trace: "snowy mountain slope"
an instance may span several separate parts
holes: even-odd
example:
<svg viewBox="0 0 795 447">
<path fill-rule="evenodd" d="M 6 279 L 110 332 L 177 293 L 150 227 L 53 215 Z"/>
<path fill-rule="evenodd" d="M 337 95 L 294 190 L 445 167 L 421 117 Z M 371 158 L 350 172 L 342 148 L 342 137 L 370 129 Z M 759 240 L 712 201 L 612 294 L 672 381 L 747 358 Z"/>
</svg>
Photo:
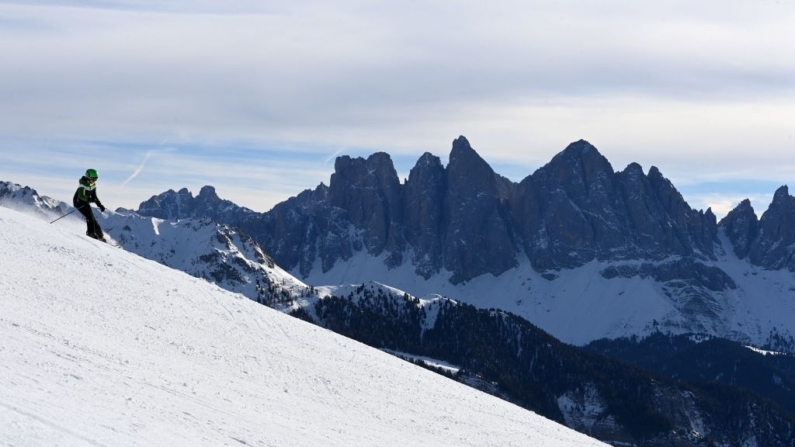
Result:
<svg viewBox="0 0 795 447">
<path fill-rule="evenodd" d="M 68 227 L 53 226 L 10 209 L 0 208 L 0 258 L 4 259 L 0 277 L 0 338 L 0 445 L 16 446 L 235 445 L 271 446 L 506 445 L 585 446 L 603 444 L 506 403 L 319 328 L 304 323 L 166 267 L 73 233 Z"/>
<path fill-rule="evenodd" d="M 134 212 L 123 210 L 100 212 L 94 207 L 94 214 L 104 231 L 107 239 L 126 250 L 197 277 L 205 279 L 229 291 L 242 294 L 258 302 L 286 311 L 305 305 L 307 299 L 313 295 L 311 288 L 283 270 L 252 239 L 225 225 L 218 224 L 208 219 L 185 219 L 177 223 L 155 218 L 141 216 Z M 50 220 L 72 213 L 55 222 L 56 226 L 67 228 L 77 234 L 82 234 L 85 230 L 84 220 L 70 204 L 45 196 L 40 196 L 35 189 L 7 182 L 0 182 L 0 206 L 23 211 L 44 219 Z"/>
<path fill-rule="evenodd" d="M 177 222 L 172 222 L 125 212 L 105 212 L 99 219 L 103 229 L 124 249 L 149 259 L 209 281 L 226 290 L 242 294 L 255 301 L 284 310 L 295 308 L 312 295 L 311 288 L 283 270 L 250 238 L 227 226 L 218 224 L 206 219 L 187 219 Z"/>
<path fill-rule="evenodd" d="M 46 217 L 57 217 L 74 209 L 67 204 L 58 200 L 45 196 L 41 196 L 32 188 L 9 182 L 0 181 L 0 206 L 20 210 L 34 210 L 39 216 Z"/>
<path fill-rule="evenodd" d="M 759 346 L 769 346 L 794 352 L 795 346 L 795 286 L 795 274 L 786 270 L 768 270 L 754 266 L 736 257 L 725 239 L 721 234 L 724 245 L 716 260 L 702 262 L 705 269 L 716 267 L 725 272 L 736 287 L 723 290 L 708 290 L 678 279 L 654 278 L 670 266 L 677 266 L 678 258 L 660 262 L 626 261 L 620 262 L 592 261 L 583 266 L 559 271 L 552 275 L 535 271 L 527 258 L 520 260 L 518 266 L 497 276 L 486 274 L 455 286 L 448 279 L 448 275 L 442 274 L 425 279 L 416 275 L 413 266 L 408 263 L 392 268 L 385 266 L 382 259 L 359 252 L 345 262 L 340 262 L 326 272 L 316 269 L 303 280 L 309 284 L 354 284 L 372 281 L 388 284 L 416 296 L 439 294 L 483 308 L 500 308 L 522 316 L 563 341 L 580 345 L 597 339 L 649 334 L 660 330 L 675 333 L 705 333 Z M 699 275 L 700 271 L 695 268 L 689 274 Z M 609 273 L 621 271 L 624 276 Z"/>
</svg>

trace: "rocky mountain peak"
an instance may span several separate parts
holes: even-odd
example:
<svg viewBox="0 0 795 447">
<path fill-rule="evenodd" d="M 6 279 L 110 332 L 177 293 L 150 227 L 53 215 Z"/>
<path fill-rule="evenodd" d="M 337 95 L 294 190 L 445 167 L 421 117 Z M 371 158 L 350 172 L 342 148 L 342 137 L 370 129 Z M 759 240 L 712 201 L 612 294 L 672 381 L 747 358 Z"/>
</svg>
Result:
<svg viewBox="0 0 795 447">
<path fill-rule="evenodd" d="M 453 141 L 452 149 L 451 154 L 451 161 L 454 155 L 464 154 L 470 152 L 474 152 L 474 150 L 471 146 L 468 140 L 462 135 Z"/>
<path fill-rule="evenodd" d="M 774 194 L 773 203 L 783 204 L 787 203 L 787 202 L 790 197 L 788 190 L 788 185 L 784 185 L 779 187 Z"/>
<path fill-rule="evenodd" d="M 377 152 L 367 157 L 367 164 L 372 167 L 389 175 L 394 170 L 394 166 L 392 161 L 390 155 L 384 152 Z"/>
<path fill-rule="evenodd" d="M 406 183 L 407 197 L 411 197 L 415 193 L 419 193 L 428 194 L 424 191 L 437 190 L 443 186 L 441 182 L 444 180 L 445 169 L 441 162 L 440 158 L 431 154 L 426 151 L 411 170 L 409 174 L 408 182 Z"/>
<path fill-rule="evenodd" d="M 336 158 L 335 165 L 335 171 L 331 178 L 330 187 L 332 191 L 341 187 L 346 186 L 363 187 L 367 185 L 383 184 L 398 180 L 397 174 L 390 156 L 382 151 L 371 155 L 366 159 L 360 157 L 354 158 L 347 156 L 341 156 Z"/>
<path fill-rule="evenodd" d="M 220 197 L 217 195 L 216 190 L 213 186 L 207 185 L 202 187 L 197 198 L 201 198 L 207 201 L 221 201 Z"/>
<path fill-rule="evenodd" d="M 720 221 L 719 226 L 725 233 L 732 245 L 735 253 L 740 258 L 745 258 L 748 254 L 751 246 L 758 234 L 758 219 L 749 199 L 745 199 L 735 208 L 731 211 Z"/>
<path fill-rule="evenodd" d="M 371 155 L 366 160 L 360 157 L 354 158 L 347 156 L 338 157 L 335 163 L 335 171 L 332 175 L 329 188 L 329 199 L 331 205 L 345 211 L 350 224 L 363 231 L 363 241 L 351 241 L 344 235 L 339 239 L 344 246 L 335 247 L 327 253 L 328 259 L 353 251 L 363 242 L 369 254 L 378 255 L 387 249 L 394 258 L 389 263 L 398 264 L 402 260 L 403 236 L 397 229 L 402 216 L 401 185 L 392 161 L 388 154 L 380 152 Z"/>
<path fill-rule="evenodd" d="M 768 209 L 761 217 L 760 223 L 768 223 L 767 231 L 779 234 L 793 223 L 789 221 L 795 217 L 795 197 L 789 195 L 788 187 L 785 185 L 778 188 Z"/>
<path fill-rule="evenodd" d="M 593 152 L 597 155 L 601 155 L 597 149 L 590 143 L 583 139 L 579 140 L 571 143 L 562 151 L 556 156 L 567 158 L 579 158 Z"/>
<path fill-rule="evenodd" d="M 139 206 L 139 213 L 158 218 L 168 220 L 175 220 L 183 217 L 192 210 L 193 196 L 185 187 L 176 192 L 172 189 L 153 197 L 148 200 L 143 202 Z"/>
<path fill-rule="evenodd" d="M 461 136 L 453 141 L 452 149 L 450 153 L 447 169 L 451 176 L 456 177 L 469 176 L 471 180 L 484 175 L 490 179 L 494 177 L 495 173 L 485 160 L 473 149 L 468 141 L 464 136 Z"/>
<path fill-rule="evenodd" d="M 471 146 L 465 137 L 461 136 L 458 139 L 454 140 L 447 168 L 448 176 L 451 186 L 456 189 L 462 188 L 462 194 L 468 195 L 484 192 L 494 195 L 496 190 L 496 177 L 494 172 L 488 164 Z"/>
<path fill-rule="evenodd" d="M 633 162 L 628 165 L 623 172 L 628 177 L 638 178 L 644 175 L 643 169 L 641 165 L 635 162 Z"/>
<path fill-rule="evenodd" d="M 183 188 L 176 192 L 172 189 L 156 196 L 152 196 L 149 200 L 143 202 L 139 205 L 138 214 L 154 217 L 166 220 L 178 220 L 188 218 L 208 218 L 218 221 L 227 221 L 224 219 L 238 218 L 252 214 L 251 210 L 238 206 L 230 201 L 221 199 L 217 194 L 215 188 L 211 186 L 204 186 L 195 198 L 187 188 Z"/>
<path fill-rule="evenodd" d="M 685 211 L 685 207 L 689 208 L 681 195 L 670 180 L 666 178 L 656 166 L 653 166 L 649 169 L 648 178 L 656 193 L 663 203 L 667 207 L 669 212 L 676 214 L 680 214 Z"/>
<path fill-rule="evenodd" d="M 704 216 L 707 218 L 713 220 L 711 221 L 716 221 L 717 218 L 711 208 L 712 207 L 708 207 L 708 209 L 704 212 Z"/>
<path fill-rule="evenodd" d="M 570 144 L 565 150 L 556 155 L 544 168 L 551 177 L 551 180 L 564 188 L 570 196 L 586 197 L 592 194 L 602 195 L 611 192 L 612 188 L 611 183 L 614 172 L 610 163 L 595 147 L 585 140 L 580 140 Z"/>
<path fill-rule="evenodd" d="M 445 193 L 447 189 L 446 182 L 446 171 L 439 158 L 426 151 L 411 170 L 404 188 L 403 203 L 403 229 L 408 246 L 414 247 L 412 262 L 418 275 L 427 279 L 432 275 L 438 272 L 442 266 L 442 236 Z"/>
<path fill-rule="evenodd" d="M 456 283 L 467 280 L 484 273 L 491 273 L 497 275 L 516 265 L 516 249 L 511 232 L 510 223 L 506 217 L 501 191 L 502 180 L 497 176 L 489 165 L 473 149 L 464 136 L 454 140 L 447 169 L 447 180 L 443 197 L 445 226 L 440 233 L 446 235 L 442 244 L 444 267 L 454 273 L 450 281 Z"/>
<path fill-rule="evenodd" d="M 648 176 L 651 180 L 652 178 L 657 179 L 665 179 L 660 170 L 655 166 L 651 166 L 648 173 Z"/>
<path fill-rule="evenodd" d="M 729 223 L 729 221 L 738 216 L 752 216 L 754 220 L 757 220 L 755 211 L 749 199 L 744 199 L 731 211 L 721 220 L 720 225 L 723 226 Z"/>
<path fill-rule="evenodd" d="M 435 168 L 442 167 L 442 164 L 440 158 L 426 151 L 418 160 L 416 164 L 415 163 L 415 168 Z"/>
<path fill-rule="evenodd" d="M 795 272 L 795 197 L 789 195 L 788 188 L 785 184 L 775 192 L 773 200 L 768 209 L 762 216 L 759 222 L 759 232 L 750 249 L 749 256 L 752 263 L 774 269 L 787 268 Z"/>
<path fill-rule="evenodd" d="M 586 165 L 610 165 L 606 158 L 599 152 L 597 148 L 585 140 L 579 140 L 570 144 L 562 151 L 555 156 L 549 164 L 550 166 L 579 164 Z"/>
</svg>

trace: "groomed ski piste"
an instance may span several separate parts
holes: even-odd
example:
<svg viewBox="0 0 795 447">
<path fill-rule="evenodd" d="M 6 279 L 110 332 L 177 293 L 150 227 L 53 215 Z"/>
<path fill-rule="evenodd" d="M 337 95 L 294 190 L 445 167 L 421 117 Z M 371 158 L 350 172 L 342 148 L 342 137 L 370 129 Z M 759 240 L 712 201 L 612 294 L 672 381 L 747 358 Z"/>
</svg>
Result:
<svg viewBox="0 0 795 447">
<path fill-rule="evenodd" d="M 348 446 L 601 446 L 606 445 L 513 405 L 400 360 L 392 356 L 288 316 L 183 273 L 88 238 L 70 225 L 58 226 L 0 206 L 0 446 L 44 446 Z"/>
</svg>

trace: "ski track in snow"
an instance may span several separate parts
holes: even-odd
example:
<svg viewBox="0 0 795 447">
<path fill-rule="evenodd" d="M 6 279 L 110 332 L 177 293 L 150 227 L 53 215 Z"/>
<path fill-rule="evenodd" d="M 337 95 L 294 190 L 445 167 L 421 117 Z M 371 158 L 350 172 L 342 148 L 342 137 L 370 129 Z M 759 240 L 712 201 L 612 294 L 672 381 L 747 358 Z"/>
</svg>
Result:
<svg viewBox="0 0 795 447">
<path fill-rule="evenodd" d="M 82 236 L 73 225 L 55 226 L 0 206 L 0 373 L 0 445 L 5 446 L 296 446 L 588 446 L 605 445 L 520 408 L 330 332 L 265 307 L 201 280 Z"/>
</svg>

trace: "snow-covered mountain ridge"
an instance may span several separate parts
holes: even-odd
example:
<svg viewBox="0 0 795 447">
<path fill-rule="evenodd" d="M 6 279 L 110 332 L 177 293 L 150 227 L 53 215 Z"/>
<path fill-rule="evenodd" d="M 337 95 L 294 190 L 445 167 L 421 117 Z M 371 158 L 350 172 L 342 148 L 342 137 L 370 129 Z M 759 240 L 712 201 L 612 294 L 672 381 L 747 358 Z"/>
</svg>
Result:
<svg viewBox="0 0 795 447">
<path fill-rule="evenodd" d="M 8 208 L 26 211 L 35 213 L 42 217 L 62 215 L 71 211 L 72 207 L 65 203 L 55 199 L 45 196 L 40 196 L 37 191 L 29 187 L 9 182 L 0 181 L 0 206 Z"/>
<path fill-rule="evenodd" d="M 388 154 L 377 153 L 367 158 L 338 157 L 330 183 L 301 193 L 262 214 L 221 201 L 209 186 L 195 197 L 187 190 L 165 192 L 142 203 L 138 211 L 164 219 L 207 217 L 249 233 L 280 265 L 308 284 L 358 284 L 369 281 L 385 283 L 419 297 L 434 292 L 481 307 L 498 307 L 518 313 L 566 342 L 581 344 L 600 338 L 649 334 L 659 330 L 675 333 L 706 333 L 760 346 L 795 351 L 795 311 L 792 298 L 795 288 L 795 199 L 783 185 L 760 220 L 746 200 L 718 224 L 713 212 L 693 210 L 674 186 L 655 166 L 645 172 L 636 162 L 617 172 L 589 142 L 576 141 L 519 184 L 500 177 L 462 136 L 454 141 L 447 167 L 432 154 L 423 154 L 404 183 L 400 182 Z"/>
<path fill-rule="evenodd" d="M 101 213 L 94 208 L 94 214 L 112 243 L 141 256 L 211 282 L 226 290 L 241 294 L 253 300 L 277 309 L 288 311 L 304 306 L 306 300 L 317 295 L 312 288 L 279 267 L 262 249 L 255 241 L 226 225 L 219 224 L 207 219 L 187 219 L 177 222 L 142 216 L 132 211 L 122 209 Z M 66 215 L 54 225 L 67 226 L 77 234 L 82 234 L 84 230 L 83 218 L 67 203 L 45 196 L 40 196 L 35 189 L 0 181 L 0 205 L 32 214 L 48 220 L 54 220 Z"/>
<path fill-rule="evenodd" d="M 0 446 L 188 446 L 249 445 L 253 446 L 502 445 L 594 446 L 603 444 L 500 400 L 442 378 L 393 357 L 269 309 L 184 274 L 85 237 L 68 226 L 54 226 L 0 206 L 0 255 L 5 261 L 0 274 L 0 336 L 4 341 L 0 350 Z"/>
<path fill-rule="evenodd" d="M 301 305 L 302 300 L 315 296 L 310 287 L 283 270 L 250 238 L 225 225 L 218 224 L 207 219 L 188 219 L 178 222 L 171 222 L 149 217 L 144 217 L 132 212 L 106 212 L 100 219 L 103 228 L 124 249 L 173 268 L 207 280 L 227 290 L 241 294 L 255 301 L 279 309 L 291 309 Z"/>
</svg>

